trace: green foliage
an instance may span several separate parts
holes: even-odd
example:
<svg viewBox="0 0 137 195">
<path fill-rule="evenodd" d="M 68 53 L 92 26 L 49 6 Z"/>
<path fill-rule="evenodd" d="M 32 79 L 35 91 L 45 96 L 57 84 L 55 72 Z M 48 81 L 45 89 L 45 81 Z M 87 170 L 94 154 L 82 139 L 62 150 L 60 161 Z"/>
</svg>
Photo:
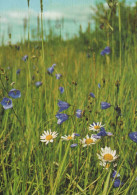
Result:
<svg viewBox="0 0 137 195">
<path fill-rule="evenodd" d="M 0 102 L 3 97 L 8 97 L 7 93 L 10 89 L 15 88 L 21 90 L 21 98 L 13 100 L 13 109 L 5 110 L 0 105 L 0 193 L 3 194 L 69 194 L 90 194 L 94 195 L 109 194 L 131 194 L 135 195 L 137 193 L 135 177 L 137 177 L 136 162 L 136 143 L 133 143 L 128 137 L 129 132 L 136 131 L 137 127 L 137 105 L 136 101 L 137 97 L 137 67 L 136 44 L 134 12 L 136 8 L 126 7 L 122 1 L 119 5 L 121 16 L 120 20 L 118 15 L 117 4 L 115 12 L 109 9 L 104 12 L 104 8 L 101 4 L 97 7 L 95 31 L 91 31 L 90 23 L 87 30 L 84 34 L 81 29 L 79 33 L 80 36 L 71 40 L 63 41 L 60 37 L 56 37 L 51 33 L 42 46 L 40 42 L 29 42 L 29 49 L 27 40 L 24 44 L 19 44 L 20 50 L 15 45 L 5 46 L 1 46 L 0 61 Z M 113 137 L 103 137 L 97 144 L 84 148 L 81 145 L 78 136 L 75 141 L 66 142 L 61 140 L 61 136 L 70 134 L 75 132 L 80 134 L 80 139 L 84 138 L 87 134 L 91 135 L 93 133 L 89 129 L 89 125 L 100 120 L 105 126 L 105 130 L 114 133 Z M 97 155 L 104 146 L 110 147 L 115 150 L 119 156 L 116 169 L 120 174 L 120 178 L 125 184 L 118 188 L 113 188 L 113 180 L 110 173 L 113 171 L 113 165 L 107 170 L 100 166 Z M 57 100 L 67 101 L 71 105 L 69 109 L 63 112 L 69 114 L 69 119 L 59 126 L 55 116 L 58 111 Z M 58 136 L 53 142 L 46 145 L 39 140 L 44 130 L 58 131 Z M 106 110 L 101 110 L 100 104 L 103 100 L 117 106 L 121 111 L 121 115 L 115 111 L 113 106 Z M 105 13 L 103 21 L 107 21 L 103 29 L 98 28 L 101 24 L 98 17 L 99 9 L 101 14 Z M 101 50 L 108 46 L 108 42 L 112 51 L 109 55 L 101 56 L 100 54 Z M 85 110 L 85 115 L 81 118 L 76 118 L 75 113 L 76 109 Z M 55 72 L 51 75 L 47 74 L 47 69 L 56 62 Z M 55 73 L 59 73 L 63 75 L 60 80 L 56 80 Z M 43 85 L 36 89 L 35 82 L 42 81 Z M 61 85 L 66 89 L 62 95 L 58 89 Z M 78 147 L 74 148 L 70 148 L 70 144 L 78 142 Z M 22 61 L 22 57 L 27 54 L 28 56 L 28 61 Z M 91 91 L 95 94 L 95 99 L 88 96 Z M 121 65 L 119 59 L 120 53 L 120 38 L 121 40 Z M 20 67 L 21 71 L 19 75 L 15 73 Z M 121 36 L 119 36 L 119 31 L 121 25 Z M 98 89 L 98 83 L 102 85 Z"/>
</svg>

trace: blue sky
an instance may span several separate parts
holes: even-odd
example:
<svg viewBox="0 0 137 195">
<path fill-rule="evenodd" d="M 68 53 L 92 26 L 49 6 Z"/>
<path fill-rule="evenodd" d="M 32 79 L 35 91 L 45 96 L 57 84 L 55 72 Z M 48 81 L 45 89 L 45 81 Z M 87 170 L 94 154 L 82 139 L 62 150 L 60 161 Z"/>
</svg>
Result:
<svg viewBox="0 0 137 195">
<path fill-rule="evenodd" d="M 60 33 L 60 30 L 56 27 L 61 19 L 64 18 L 64 28 L 61 29 L 63 37 L 65 38 L 67 37 L 71 37 L 77 34 L 78 34 L 80 23 L 82 26 L 83 30 L 85 30 L 89 22 L 90 22 L 92 26 L 92 19 L 91 14 L 92 16 L 93 12 L 90 7 L 91 5 L 93 6 L 97 3 L 101 2 L 105 3 L 105 0 L 43 0 L 43 5 L 44 11 L 43 16 L 44 22 L 44 26 L 46 29 L 48 35 L 48 21 L 50 21 L 50 25 L 56 34 Z M 12 40 L 11 38 L 12 43 L 19 41 L 24 38 L 23 27 L 23 20 L 24 18 L 28 18 L 28 13 L 27 0 L 0 0 L 0 37 L 4 36 L 5 43 L 9 42 L 8 41 L 8 33 L 9 31 L 12 35 Z M 37 17 L 40 13 L 40 0 L 30 0 L 30 31 L 36 29 L 37 27 Z M 137 0 L 130 0 L 130 4 L 132 1 L 132 3 L 136 1 Z M 129 2 L 129 0 L 126 1 Z M 27 36 L 27 31 L 26 34 Z"/>
</svg>

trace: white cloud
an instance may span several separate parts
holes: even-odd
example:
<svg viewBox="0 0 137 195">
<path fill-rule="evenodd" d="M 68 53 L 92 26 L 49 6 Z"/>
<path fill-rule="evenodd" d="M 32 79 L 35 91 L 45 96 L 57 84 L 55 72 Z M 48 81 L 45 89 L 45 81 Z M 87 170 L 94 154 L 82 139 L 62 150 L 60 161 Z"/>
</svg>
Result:
<svg viewBox="0 0 137 195">
<path fill-rule="evenodd" d="M 82 6 L 78 6 L 74 8 L 70 7 L 62 9 L 46 11 L 43 14 L 43 18 L 49 20 L 59 20 L 63 18 L 67 20 L 85 21 L 85 22 L 89 20 L 89 17 L 93 12 L 89 6 L 81 7 Z M 11 11 L 11 10 L 9 11 L 1 12 L 1 22 L 4 23 L 13 23 L 22 24 L 24 18 L 28 19 L 28 10 L 15 10 Z M 31 19 L 37 19 L 35 18 L 39 15 L 40 17 L 40 13 L 36 12 L 36 11 L 31 9 L 30 11 L 29 9 L 29 15 Z"/>
<path fill-rule="evenodd" d="M 43 13 L 43 17 L 46 19 L 54 20 L 58 19 L 62 19 L 64 16 L 64 14 L 60 12 L 52 11 L 47 11 Z"/>
<path fill-rule="evenodd" d="M 28 18 L 28 11 L 26 10 L 22 10 L 24 11 L 8 11 L 6 15 L 11 18 L 16 19 L 21 19 Z M 29 10 L 29 15 L 35 17 L 36 16 L 36 12 L 33 10 Z"/>
<path fill-rule="evenodd" d="M 8 19 L 5 17 L 0 16 L 0 23 L 5 24 L 9 23 L 8 22 Z"/>
</svg>

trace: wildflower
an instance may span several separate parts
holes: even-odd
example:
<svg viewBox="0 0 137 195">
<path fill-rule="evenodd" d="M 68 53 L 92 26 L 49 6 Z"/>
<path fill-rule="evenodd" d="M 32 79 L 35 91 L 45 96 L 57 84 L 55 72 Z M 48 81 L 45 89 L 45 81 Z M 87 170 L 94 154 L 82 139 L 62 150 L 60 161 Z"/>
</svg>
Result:
<svg viewBox="0 0 137 195">
<path fill-rule="evenodd" d="M 35 85 L 36 87 L 40 87 L 42 84 L 42 82 L 40 81 L 36 82 Z"/>
<path fill-rule="evenodd" d="M 67 137 L 67 135 L 63 136 L 61 136 L 62 139 L 66 141 L 73 140 L 74 140 L 75 134 L 73 133 L 72 135 L 68 135 Z"/>
<path fill-rule="evenodd" d="M 104 127 L 102 127 L 101 126 L 100 131 L 97 135 L 98 136 L 112 136 L 114 135 L 110 132 L 106 132 Z"/>
<path fill-rule="evenodd" d="M 116 178 L 114 181 L 114 185 L 113 183 L 114 188 L 117 188 L 123 185 L 124 183 L 119 180 L 121 179 Z"/>
<path fill-rule="evenodd" d="M 95 98 L 95 95 L 92 93 L 89 94 L 89 95 L 94 98 Z"/>
<path fill-rule="evenodd" d="M 80 135 L 81 134 L 75 133 L 74 134 L 74 135 L 79 137 Z"/>
<path fill-rule="evenodd" d="M 22 59 L 25 63 L 27 61 L 28 57 L 28 55 L 26 55 L 22 57 Z"/>
<path fill-rule="evenodd" d="M 16 72 L 17 75 L 20 74 L 20 70 L 21 71 L 19 68 Z"/>
<path fill-rule="evenodd" d="M 100 156 L 98 153 L 97 155 L 100 160 L 104 162 L 111 162 L 115 161 L 118 157 L 116 154 L 116 150 L 113 151 L 113 149 L 112 151 L 110 147 L 104 147 L 106 148 L 101 148 L 101 151 Z"/>
<path fill-rule="evenodd" d="M 102 53 L 99 53 L 103 56 L 106 54 L 110 54 L 111 50 L 110 51 L 110 47 L 106 46 L 108 47 L 104 47 L 106 48 L 100 52 Z"/>
<path fill-rule="evenodd" d="M 100 161 L 99 165 L 103 166 L 105 168 L 103 169 L 108 169 L 110 166 L 110 164 L 103 161 Z"/>
<path fill-rule="evenodd" d="M 59 87 L 59 88 L 61 94 L 64 93 L 64 87 Z"/>
<path fill-rule="evenodd" d="M 89 130 L 98 131 L 99 131 L 101 127 L 105 126 L 106 125 L 101 125 L 101 122 L 94 123 L 93 121 L 93 124 L 90 124 L 89 129 Z"/>
<path fill-rule="evenodd" d="M 97 136 L 107 136 L 107 134 L 104 128 L 101 128 L 99 134 L 98 132 Z"/>
<path fill-rule="evenodd" d="M 56 75 L 56 79 L 59 79 L 63 76 L 60 74 L 56 74 L 55 77 Z"/>
<path fill-rule="evenodd" d="M 92 144 L 95 144 L 97 140 L 91 135 L 91 136 L 90 138 L 87 134 L 86 138 L 83 138 L 83 140 L 80 140 L 83 146 L 84 147 L 88 146 Z"/>
<path fill-rule="evenodd" d="M 11 89 L 9 93 L 8 94 L 9 96 L 15 99 L 22 97 L 21 96 L 21 92 L 20 91 L 15 89 Z"/>
<path fill-rule="evenodd" d="M 106 109 L 112 106 L 110 105 L 112 104 L 110 104 L 106 102 L 101 102 L 101 109 Z"/>
<path fill-rule="evenodd" d="M 59 112 L 63 112 L 61 111 L 68 109 L 70 105 L 66 102 L 60 101 L 59 99 L 58 105 L 60 108 Z"/>
<path fill-rule="evenodd" d="M 57 64 L 53 64 L 52 66 L 47 69 L 48 73 L 51 74 L 53 73 L 54 69 L 54 68 L 56 65 Z"/>
<path fill-rule="evenodd" d="M 106 46 L 104 50 L 105 54 L 110 54 L 111 50 L 110 51 L 110 47 L 107 46 L 107 48 Z"/>
<path fill-rule="evenodd" d="M 117 171 L 114 170 L 113 174 L 112 172 L 112 178 L 115 178 L 116 174 L 118 178 L 119 176 L 120 178 L 120 176 L 119 172 L 118 174 Z"/>
<path fill-rule="evenodd" d="M 6 110 L 13 107 L 12 100 L 8 98 L 5 98 L 5 96 L 1 102 L 1 104 L 5 110 Z"/>
<path fill-rule="evenodd" d="M 137 132 L 133 132 L 129 133 L 129 138 L 133 141 L 137 143 Z"/>
<path fill-rule="evenodd" d="M 105 51 L 103 49 L 100 54 L 103 56 L 105 55 Z"/>
<path fill-rule="evenodd" d="M 51 129 L 48 131 L 49 130 L 45 131 L 44 132 L 42 135 L 41 137 L 40 135 L 40 140 L 41 142 L 45 142 L 46 144 L 46 146 L 49 142 L 53 142 L 53 138 L 54 139 L 57 137 L 58 133 L 54 131 L 55 132 L 51 132 Z"/>
<path fill-rule="evenodd" d="M 81 109 L 77 109 L 76 112 L 76 117 L 79 118 L 80 118 L 84 115 L 84 111 L 80 110 Z"/>
<path fill-rule="evenodd" d="M 73 144 L 71 144 L 70 147 L 73 148 L 77 146 L 79 144 L 75 143 Z"/>
<path fill-rule="evenodd" d="M 101 85 L 99 83 L 98 86 L 99 90 L 101 87 Z"/>
<path fill-rule="evenodd" d="M 57 113 L 56 116 L 57 120 L 58 118 L 57 124 L 61 124 L 69 118 L 70 117 L 66 114 Z"/>
</svg>

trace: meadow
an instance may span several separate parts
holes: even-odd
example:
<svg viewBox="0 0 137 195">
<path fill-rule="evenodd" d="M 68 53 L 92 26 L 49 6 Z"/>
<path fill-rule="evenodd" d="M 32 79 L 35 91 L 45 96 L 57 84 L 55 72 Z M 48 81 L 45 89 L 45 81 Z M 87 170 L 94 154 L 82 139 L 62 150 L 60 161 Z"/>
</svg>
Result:
<svg viewBox="0 0 137 195">
<path fill-rule="evenodd" d="M 16 46 L 11 44 L 7 46 L 3 45 L 0 48 L 0 98 L 1 104 L 4 97 L 12 99 L 13 107 L 9 108 L 5 107 L 12 102 L 7 102 L 4 109 L 3 105 L 0 105 L 0 194 L 26 194 L 36 194 L 67 195 L 71 194 L 80 195 L 86 194 L 99 195 L 137 195 L 137 144 L 137 140 L 132 141 L 129 136 L 129 133 L 136 132 L 137 126 L 137 63 L 136 24 L 133 20 L 136 16 L 136 6 L 128 9 L 123 2 L 112 6 L 106 11 L 101 3 L 98 7 L 95 19 L 96 23 L 96 27 L 94 31 L 90 31 L 90 24 L 85 34 L 80 28 L 79 37 L 64 41 L 60 36 L 56 37 L 50 36 L 44 41 L 44 32 L 41 27 L 42 41 L 32 41 L 28 40 L 24 43 L 18 43 Z M 100 161 L 99 156 L 102 148 L 107 147 L 117 151 L 113 153 L 114 162 L 110 158 Z M 17 97 L 17 93 L 8 94 L 13 89 L 18 89 L 22 95 Z M 43 135 L 43 132 L 52 129 L 47 135 Z M 107 52 L 101 53 L 107 47 L 109 47 Z M 63 87 L 65 91 L 60 91 L 59 87 Z M 90 130 L 91 124 L 93 124 L 93 130 Z M 96 123 L 101 122 L 104 127 Z M 55 139 L 52 132 L 56 132 Z M 104 102 L 105 107 L 100 106 Z M 67 139 L 62 138 L 65 134 Z M 51 143 L 50 135 L 53 138 Z M 114 169 L 117 173 L 114 175 Z M 67 115 L 59 115 L 63 113 Z"/>
</svg>

